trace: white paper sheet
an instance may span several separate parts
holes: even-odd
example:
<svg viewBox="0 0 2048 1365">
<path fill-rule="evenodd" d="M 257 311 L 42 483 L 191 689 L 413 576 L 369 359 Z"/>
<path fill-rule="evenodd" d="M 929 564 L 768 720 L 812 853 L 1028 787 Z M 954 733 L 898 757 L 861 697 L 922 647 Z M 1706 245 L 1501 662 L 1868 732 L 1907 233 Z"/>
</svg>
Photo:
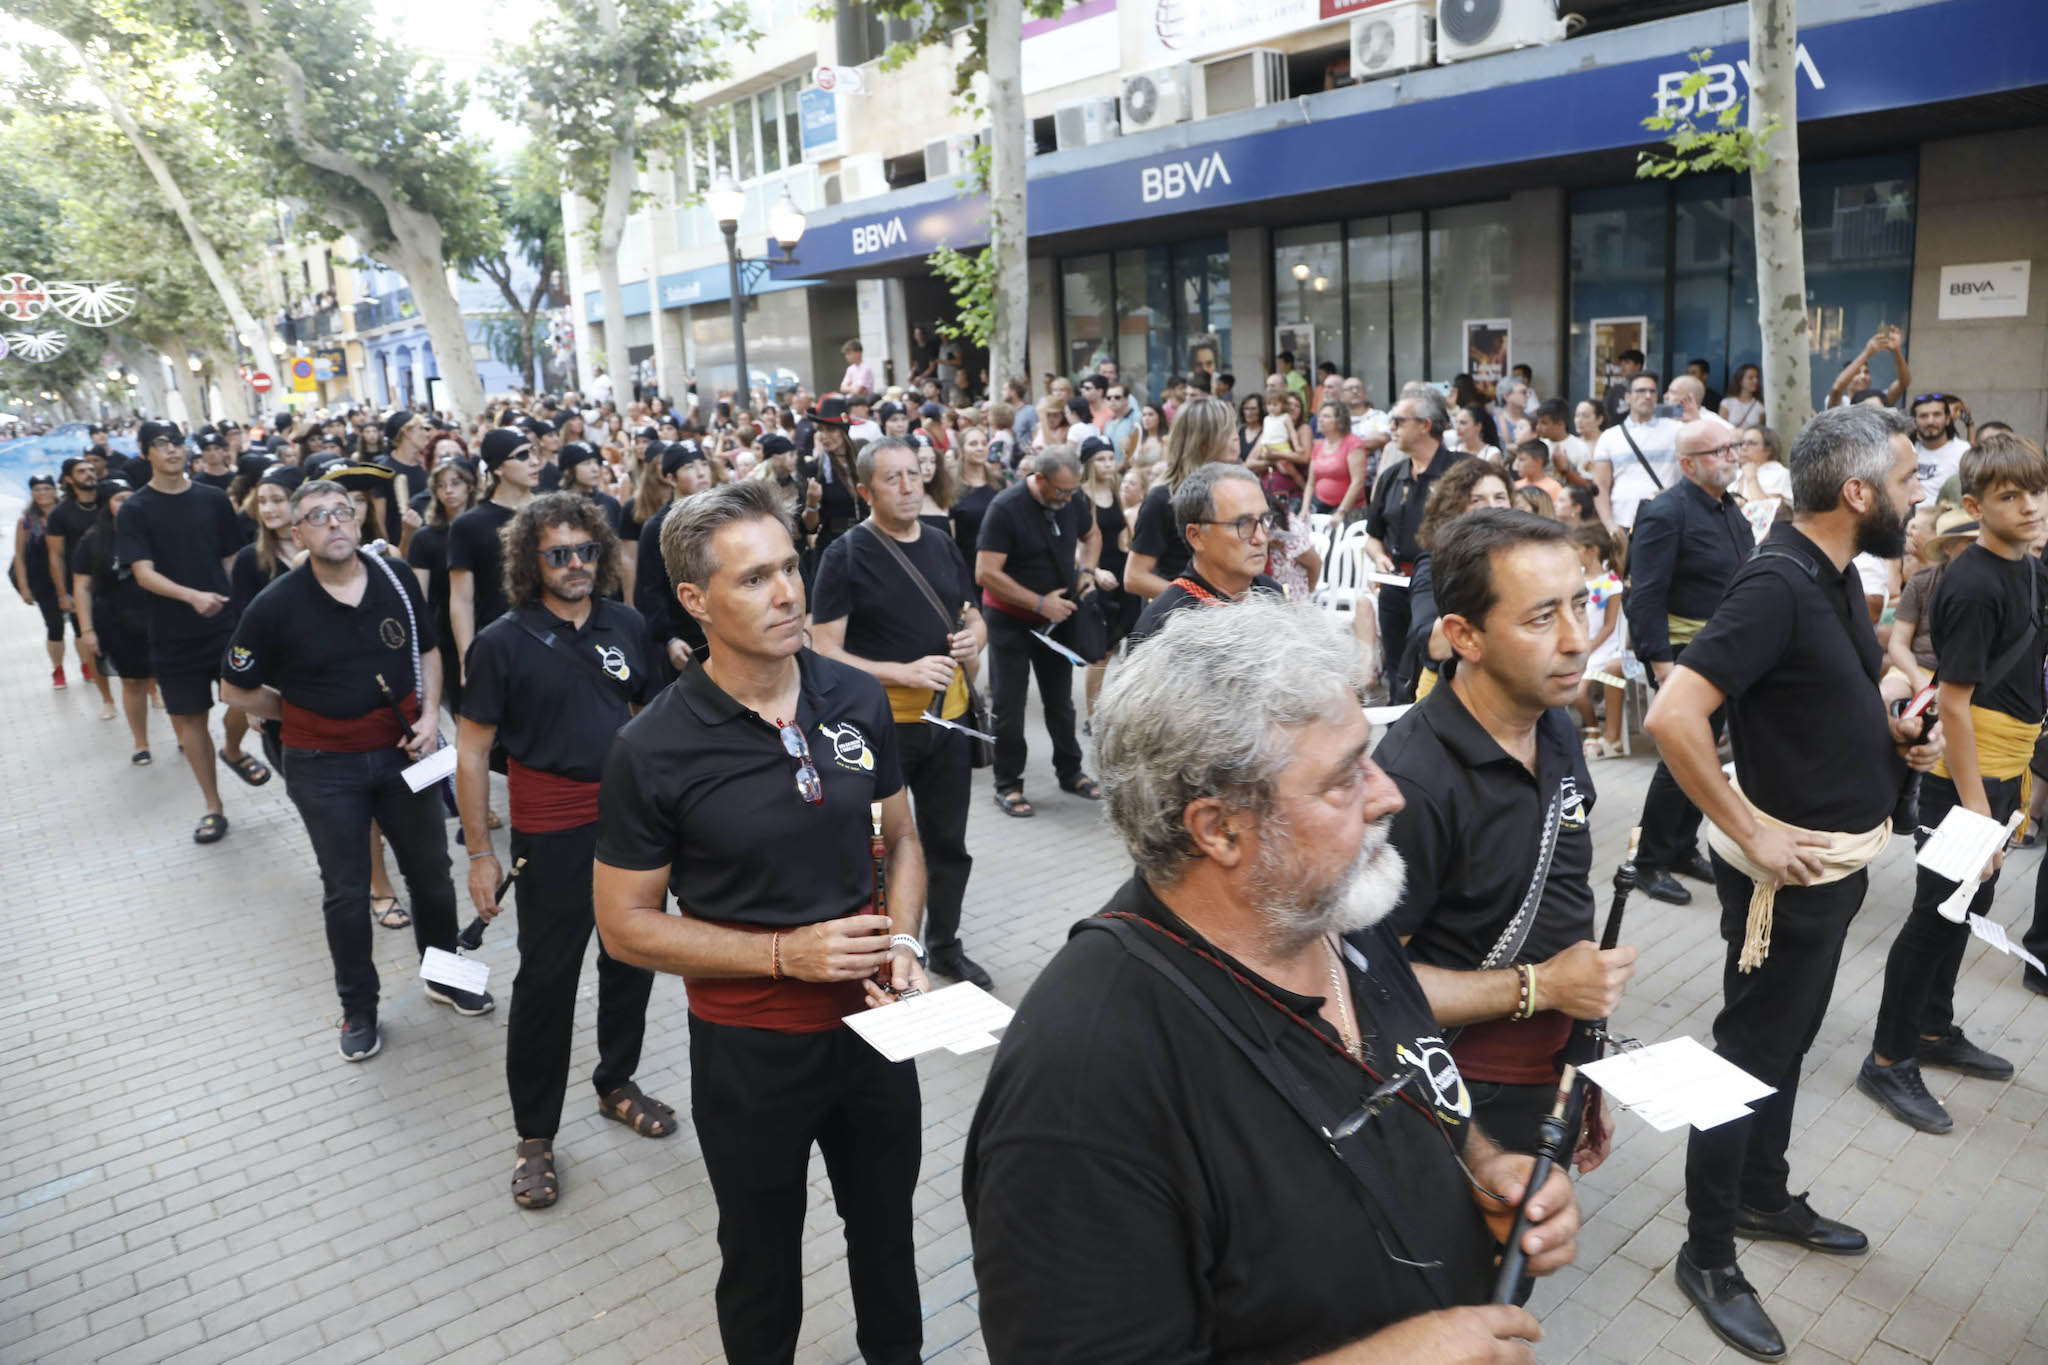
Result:
<svg viewBox="0 0 2048 1365">
<path fill-rule="evenodd" d="M 1661 1132 L 1684 1126 L 1706 1129 L 1745 1115 L 1750 1104 L 1774 1092 L 1773 1088 L 1718 1056 L 1688 1035 L 1649 1047 L 1617 1053 L 1581 1068 L 1586 1076 L 1602 1087 L 1617 1103 L 1632 1110 Z"/>
<path fill-rule="evenodd" d="M 1985 916 L 1969 915 L 1966 921 L 1972 934 L 1999 951 L 2019 958 L 2038 971 L 2048 971 L 2040 959 L 2012 940 L 2003 925 Z"/>
<path fill-rule="evenodd" d="M 927 723 L 958 731 L 971 737 L 993 743 L 996 737 L 974 729 L 962 724 L 927 713 L 921 718 Z"/>
<path fill-rule="evenodd" d="M 960 1054 L 993 1044 L 992 1031 L 1006 1026 L 1014 1013 L 1010 1006 L 970 983 L 958 984 L 845 1017 L 852 1029 L 891 1061 L 902 1061 L 943 1047 Z"/>
<path fill-rule="evenodd" d="M 1077 667 L 1086 667 L 1088 662 L 1072 650 L 1051 638 L 1045 631 L 1033 630 L 1032 636 L 1047 647 L 1069 660 Z"/>
<path fill-rule="evenodd" d="M 1952 807 L 1918 851 L 1915 864 L 1946 880 L 1960 884 L 1941 905 L 1938 911 L 1953 923 L 1962 923 L 1982 872 L 2024 817 L 2024 812 L 2016 812 L 2012 820 L 2004 824 L 1960 806 Z"/>
<path fill-rule="evenodd" d="M 485 963 L 434 947 L 425 949 L 419 973 L 424 980 L 470 993 L 483 993 L 487 988 L 490 968 Z"/>
<path fill-rule="evenodd" d="M 1407 712 L 1410 708 L 1409 704 L 1364 708 L 1365 720 L 1374 727 L 1389 725 Z"/>
<path fill-rule="evenodd" d="M 454 774 L 456 766 L 456 747 L 445 743 L 426 757 L 404 768 L 401 774 L 412 791 L 417 793 Z"/>
<path fill-rule="evenodd" d="M 1411 583 L 1411 576 L 1374 571 L 1366 576 L 1370 581 L 1398 587 L 1409 587 Z"/>
</svg>

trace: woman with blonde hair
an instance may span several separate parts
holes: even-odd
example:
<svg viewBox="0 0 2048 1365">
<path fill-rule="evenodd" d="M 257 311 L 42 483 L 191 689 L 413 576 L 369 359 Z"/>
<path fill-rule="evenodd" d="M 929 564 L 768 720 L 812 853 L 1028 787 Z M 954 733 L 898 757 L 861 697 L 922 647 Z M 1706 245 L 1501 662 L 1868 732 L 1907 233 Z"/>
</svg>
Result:
<svg viewBox="0 0 2048 1365">
<path fill-rule="evenodd" d="M 1230 402 L 1207 395 L 1190 398 L 1174 418 L 1166 442 L 1166 474 L 1147 494 L 1139 509 L 1123 577 L 1124 589 L 1146 600 L 1156 597 L 1188 566 L 1192 553 L 1175 522 L 1171 504 L 1172 493 L 1193 471 L 1213 462 L 1240 462 L 1237 419 Z"/>
</svg>

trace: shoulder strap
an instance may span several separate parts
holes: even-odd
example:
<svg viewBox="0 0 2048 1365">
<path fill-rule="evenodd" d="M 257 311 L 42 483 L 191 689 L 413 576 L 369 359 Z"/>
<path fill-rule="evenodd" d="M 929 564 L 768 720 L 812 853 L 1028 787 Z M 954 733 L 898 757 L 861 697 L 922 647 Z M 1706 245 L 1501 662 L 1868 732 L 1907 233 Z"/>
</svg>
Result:
<svg viewBox="0 0 2048 1365">
<path fill-rule="evenodd" d="M 1495 969 L 1511 964 L 1524 946 L 1533 927 L 1534 918 L 1546 885 L 1561 824 L 1562 782 L 1548 804 L 1535 869 L 1524 896 L 1514 915 L 1480 965 L 1481 970 Z"/>
<path fill-rule="evenodd" d="M 1354 1141 L 1330 1139 L 1329 1134 L 1339 1120 L 1296 1070 L 1275 1052 L 1261 1048 L 1135 926 L 1124 920 L 1097 916 L 1083 921 L 1076 930 L 1099 929 L 1112 933 L 1132 956 L 1160 974 L 1186 996 L 1314 1131 L 1323 1137 L 1333 1154 L 1363 1187 L 1369 1203 L 1402 1254 L 1401 1263 L 1416 1269 L 1441 1307 L 1456 1303 L 1442 1262 L 1414 1259 L 1421 1243 L 1414 1235 L 1408 1210 L 1386 1172 L 1369 1160 Z"/>
<path fill-rule="evenodd" d="M 1990 687 L 2003 680 L 2026 655 L 2039 636 L 2039 587 L 2040 569 L 2030 564 L 2029 581 L 2029 607 L 2024 628 L 2012 644 L 1987 666 L 1980 688 Z M 1940 670 L 1937 665 L 1936 675 L 1938 680 Z"/>
<path fill-rule="evenodd" d="M 1641 451 L 1635 440 L 1628 430 L 1627 420 L 1625 419 L 1617 426 L 1637 461 L 1659 491 L 1664 489 L 1665 485 Z"/>
<path fill-rule="evenodd" d="M 389 548 L 386 542 L 379 540 L 361 549 L 366 558 L 382 572 L 399 599 L 408 619 L 410 648 L 417 692 L 423 704 L 425 699 L 423 668 L 418 643 L 418 628 L 410 597 L 386 558 L 385 553 Z"/>
<path fill-rule="evenodd" d="M 918 588 L 928 603 L 939 616 L 949 636 L 958 629 L 952 614 L 944 607 L 932 586 L 904 552 L 894 538 L 882 531 L 871 518 L 859 524 L 871 532 L 874 539 L 880 543 Z"/>
<path fill-rule="evenodd" d="M 514 621 L 521 629 L 544 645 L 576 661 L 582 666 L 594 671 L 606 684 L 624 694 L 629 684 L 616 678 L 604 669 L 595 649 L 587 652 L 575 647 L 572 642 L 561 637 L 552 630 L 545 630 L 535 625 L 523 609 L 509 613 Z M 599 609 L 593 602 L 593 611 Z"/>
</svg>

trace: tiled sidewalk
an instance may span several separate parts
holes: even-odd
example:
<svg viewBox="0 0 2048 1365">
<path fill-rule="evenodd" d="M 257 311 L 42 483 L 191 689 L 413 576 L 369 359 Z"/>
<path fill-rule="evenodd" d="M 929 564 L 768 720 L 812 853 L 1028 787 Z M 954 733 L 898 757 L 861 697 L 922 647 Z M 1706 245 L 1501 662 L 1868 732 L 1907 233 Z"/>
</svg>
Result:
<svg viewBox="0 0 2048 1365">
<path fill-rule="evenodd" d="M 211 849 L 190 843 L 195 793 L 160 713 L 153 714 L 156 766 L 131 771 L 122 722 L 100 722 L 90 689 L 49 691 L 31 611 L 0 613 L 0 854 L 0 1361 L 694 1361 L 720 1358 L 709 1293 L 717 1272 L 711 1198 L 690 1130 L 655 1143 L 600 1120 L 580 1078 L 558 1144 L 564 1200 L 543 1214 L 516 1210 L 507 1193 L 513 1141 L 501 1065 L 515 934 L 503 920 L 486 941 L 500 1009 L 484 1020 L 460 1019 L 420 995 L 409 933 L 377 933 L 387 1048 L 365 1066 L 343 1064 L 334 1053 L 335 1004 L 310 851 L 279 781 L 253 792 L 223 774 L 233 833 Z M 1879 862 L 1802 1095 L 1794 1174 L 1821 1207 L 1869 1230 L 1877 1249 L 1844 1261 L 1757 1245 L 1743 1259 L 1803 1361 L 2048 1361 L 2048 1156 L 2034 1130 L 2048 1104 L 2048 1004 L 2023 992 L 2012 964 L 1972 946 L 1959 996 L 1970 1033 L 2021 1066 L 2008 1086 L 1930 1075 L 1959 1122 L 1949 1137 L 1918 1136 L 1879 1114 L 1852 1086 L 1868 1041 L 1885 950 L 1910 894 L 1909 852 L 1901 845 Z M 1588 1217 L 1579 1264 L 1539 1288 L 1543 1360 L 1707 1361 L 1726 1356 L 1671 1284 L 1668 1265 L 1681 1240 L 1683 1142 L 1624 1116 L 1614 1157 L 1580 1187 Z M 1056 793 L 1039 743 L 1031 778 L 1040 816 L 1011 822 L 977 794 L 966 940 L 1014 1003 L 1076 919 L 1096 909 L 1129 866 L 1092 807 Z M 962 1145 L 990 1054 L 923 1061 L 925 1160 L 917 1201 L 929 1355 L 948 1362 L 982 1361 L 958 1173 Z M 1646 958 L 1617 1026 L 1646 1039 L 1705 1033 L 1717 1002 L 1720 949 L 1704 894 L 1688 909 L 1633 901 L 1627 933 Z M 855 1361 L 840 1230 L 818 1165 L 807 1247 L 803 1361 Z M 685 1109 L 689 1084 L 681 984 L 656 984 L 642 1082 Z M 1643 756 L 1599 767 L 1598 867 L 1611 871 L 1651 768 Z M 2011 863 L 1997 912 L 2009 925 L 2026 920 L 2039 854 Z M 591 1010 L 584 1010 L 573 1065 L 583 1078 L 594 1060 Z"/>
</svg>

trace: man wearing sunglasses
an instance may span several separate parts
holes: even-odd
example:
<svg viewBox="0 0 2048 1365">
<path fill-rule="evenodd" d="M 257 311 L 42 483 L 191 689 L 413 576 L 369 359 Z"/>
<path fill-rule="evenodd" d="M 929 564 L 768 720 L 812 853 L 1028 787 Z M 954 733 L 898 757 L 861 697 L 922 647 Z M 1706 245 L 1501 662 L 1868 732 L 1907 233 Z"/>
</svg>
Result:
<svg viewBox="0 0 2048 1365">
<path fill-rule="evenodd" d="M 597 840 L 598 784 L 614 734 L 659 688 L 645 625 L 637 611 L 609 597 L 618 587 L 618 541 L 605 508 L 575 491 L 538 496 L 520 509 L 505 529 L 508 611 L 480 632 L 470 652 L 458 739 L 457 795 L 468 853 L 468 894 L 477 913 L 487 921 L 496 918 L 502 871 L 488 827 L 490 756 L 495 741 L 505 746 L 510 804 L 510 859 L 521 867 L 516 884 L 520 967 L 513 983 L 506 1051 L 506 1073 L 518 1139 L 511 1194 L 522 1208 L 553 1205 L 560 1192 L 553 1151 L 567 1084 L 579 979 L 594 923 L 590 870 Z M 593 1078 L 600 1112 L 647 1138 L 668 1137 L 678 1127 L 674 1109 L 644 1094 L 632 1079 L 639 1062 L 652 973 L 615 960 L 600 941 L 597 974 L 598 1063 Z"/>
<path fill-rule="evenodd" d="M 1192 550 L 1191 566 L 1145 607 L 1129 638 L 1133 648 L 1157 632 L 1171 614 L 1184 609 L 1241 601 L 1254 589 L 1284 595 L 1284 588 L 1264 572 L 1275 520 L 1257 477 L 1239 464 L 1215 463 L 1196 470 L 1175 490 L 1172 503 L 1176 525 Z"/>
<path fill-rule="evenodd" d="M 335 481 L 302 483 L 291 497 L 292 537 L 307 553 L 306 561 L 265 588 L 245 610 L 225 655 L 222 697 L 255 717 L 281 722 L 287 792 L 299 810 L 320 867 L 327 938 L 342 1006 L 341 1056 L 351 1062 L 367 1060 L 382 1048 L 377 1015 L 381 982 L 372 959 L 370 903 L 370 826 L 381 828 L 410 890 L 416 948 L 455 951 L 458 928 L 439 784 L 414 792 L 401 774 L 440 745 L 434 722 L 440 697 L 440 659 L 434 621 L 416 577 L 401 561 L 360 551 L 361 522 L 348 490 Z M 471 1016 L 490 1013 L 493 998 L 428 982 L 426 997 Z"/>
<path fill-rule="evenodd" d="M 922 1338 L 911 1203 L 923 1144 L 915 1066 L 889 1062 L 844 1025 L 845 1016 L 927 986 L 916 934 L 926 893 L 925 866 L 899 769 L 895 719 L 881 683 L 864 672 L 803 648 L 805 597 L 788 509 L 772 486 L 752 479 L 704 490 L 675 508 L 663 524 L 662 548 L 679 605 L 703 625 L 709 652 L 621 730 L 604 765 L 594 872 L 595 918 L 606 949 L 621 961 L 683 976 L 688 989 L 693 1123 L 717 1205 L 721 1267 L 714 1298 L 726 1357 L 735 1362 L 789 1361 L 798 1342 L 804 1296 L 802 1253 L 811 1149 L 822 1149 L 855 1272 L 852 1297 L 860 1351 L 866 1362 L 915 1365 Z M 880 805 L 880 857 L 870 843 L 872 806 Z M 675 894 L 680 915 L 663 913 L 664 891 Z M 878 876 L 886 886 L 885 913 L 876 913 Z"/>
</svg>

